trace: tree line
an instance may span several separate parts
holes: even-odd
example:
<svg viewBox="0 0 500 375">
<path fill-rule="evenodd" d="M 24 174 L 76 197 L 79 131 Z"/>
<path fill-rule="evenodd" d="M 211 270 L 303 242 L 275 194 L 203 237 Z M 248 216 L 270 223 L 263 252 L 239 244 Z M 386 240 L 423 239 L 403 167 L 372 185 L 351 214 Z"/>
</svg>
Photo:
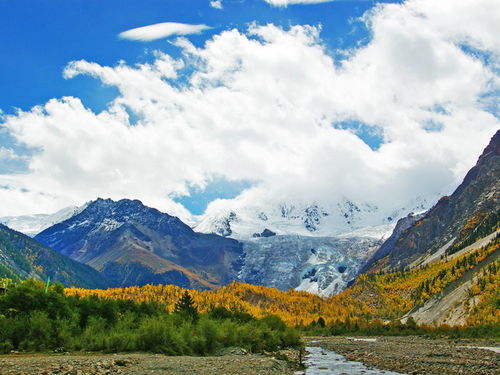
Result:
<svg viewBox="0 0 500 375">
<path fill-rule="evenodd" d="M 54 350 L 59 351 L 79 350 L 113 352 L 136 351 L 145 351 L 176 355 L 201 355 L 212 354 L 225 347 L 237 346 L 253 352 L 274 351 L 287 347 L 298 348 L 302 346 L 299 333 L 296 329 L 288 327 L 276 316 L 268 315 L 258 319 L 247 313 L 237 310 L 230 310 L 220 306 L 214 306 L 201 314 L 189 292 L 185 291 L 176 302 L 171 313 L 164 305 L 153 301 L 139 302 L 131 300 L 102 298 L 94 295 L 84 297 L 77 295 L 67 295 L 62 284 L 53 284 L 46 291 L 45 284 L 39 281 L 28 280 L 17 284 L 3 282 L 3 293 L 0 297 L 0 352 L 7 353 L 13 350 L 38 351 Z"/>
</svg>

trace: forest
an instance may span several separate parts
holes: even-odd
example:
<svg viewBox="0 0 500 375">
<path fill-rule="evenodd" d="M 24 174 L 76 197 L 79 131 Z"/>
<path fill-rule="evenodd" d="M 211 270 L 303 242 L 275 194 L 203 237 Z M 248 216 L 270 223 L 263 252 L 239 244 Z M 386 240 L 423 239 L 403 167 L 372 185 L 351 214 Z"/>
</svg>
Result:
<svg viewBox="0 0 500 375">
<path fill-rule="evenodd" d="M 302 345 L 299 332 L 295 329 L 288 327 L 277 317 L 269 314 L 260 318 L 256 318 L 249 314 L 238 310 L 230 310 L 220 306 L 214 306 L 202 313 L 199 312 L 190 294 L 185 290 L 169 312 L 163 305 L 153 301 L 136 302 L 132 300 L 103 298 L 93 295 L 84 297 L 66 294 L 61 284 L 46 285 L 40 281 L 28 280 L 20 283 L 7 285 L 4 279 L 3 294 L 0 298 L 0 352 L 7 353 L 18 350 L 27 351 L 44 351 L 49 350 L 59 352 L 74 350 L 114 352 L 135 351 L 147 351 L 175 355 L 204 355 L 216 353 L 220 348 L 237 346 L 257 353 L 266 351 L 271 352 L 284 348 L 300 348 Z"/>
</svg>

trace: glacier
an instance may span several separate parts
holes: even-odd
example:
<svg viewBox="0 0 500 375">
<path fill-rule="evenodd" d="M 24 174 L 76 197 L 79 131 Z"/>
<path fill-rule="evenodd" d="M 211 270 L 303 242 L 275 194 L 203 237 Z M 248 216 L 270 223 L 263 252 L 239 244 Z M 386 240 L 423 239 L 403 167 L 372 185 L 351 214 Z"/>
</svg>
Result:
<svg viewBox="0 0 500 375">
<path fill-rule="evenodd" d="M 243 243 L 244 256 L 241 262 L 243 266 L 238 275 L 238 281 L 278 288 L 282 290 L 294 289 L 309 292 L 327 297 L 341 292 L 352 282 L 386 239 L 390 237 L 398 220 L 410 212 L 421 211 L 427 209 L 427 201 L 418 198 L 398 209 L 381 209 L 376 204 L 364 203 L 356 204 L 346 198 L 327 205 L 315 203 L 285 203 L 263 206 L 238 205 L 238 199 L 211 206 L 194 227 L 197 232 L 212 233 L 236 239 Z"/>
<path fill-rule="evenodd" d="M 352 236 L 348 235 L 336 237 L 319 237 L 295 235 L 279 235 L 270 237 L 259 238 L 243 241 L 244 257 L 243 265 L 238 275 L 239 281 L 252 284 L 263 285 L 283 290 L 295 288 L 296 290 L 305 291 L 327 297 L 341 292 L 357 275 L 360 269 L 379 247 L 384 239 L 378 238 Z"/>
</svg>

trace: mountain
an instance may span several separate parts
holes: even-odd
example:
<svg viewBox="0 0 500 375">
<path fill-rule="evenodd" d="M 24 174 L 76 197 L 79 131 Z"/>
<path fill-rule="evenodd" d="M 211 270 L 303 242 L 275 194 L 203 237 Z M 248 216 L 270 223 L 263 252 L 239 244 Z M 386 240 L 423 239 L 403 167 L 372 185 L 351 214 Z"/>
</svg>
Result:
<svg viewBox="0 0 500 375">
<path fill-rule="evenodd" d="M 381 244 L 381 238 L 390 234 L 393 224 L 388 224 L 368 231 L 335 237 L 317 237 L 292 234 L 279 235 L 266 228 L 247 239 L 239 241 L 214 234 L 197 233 L 177 218 L 145 206 L 140 201 L 124 200 L 116 202 L 109 199 L 99 199 L 88 204 L 79 212 L 62 222 L 56 224 L 38 234 L 35 238 L 46 245 L 75 260 L 93 267 L 118 285 L 143 285 L 149 283 L 169 283 L 186 287 L 210 289 L 234 280 L 276 287 L 282 290 L 296 288 L 327 296 L 340 292 L 357 274 L 360 268 Z M 308 216 L 302 218 L 310 226 L 320 211 L 318 206 L 307 209 Z M 289 208 L 287 214 L 291 218 L 296 210 Z"/>
<path fill-rule="evenodd" d="M 478 240 L 454 253 L 444 257 L 428 257 L 421 266 L 394 271 L 378 272 L 360 275 L 355 282 L 339 295 L 333 297 L 331 303 L 348 306 L 351 302 L 354 315 L 362 318 L 377 319 L 388 321 L 400 320 L 404 322 L 411 318 L 419 324 L 438 326 L 444 324 L 451 326 L 477 326 L 484 325 L 497 328 L 500 323 L 500 316 L 498 312 L 498 287 L 500 280 L 500 239 L 497 231 Z"/>
<path fill-rule="evenodd" d="M 143 205 L 140 201 L 124 199 L 119 201 L 108 199 L 98 199 L 89 204 L 78 214 L 39 233 L 35 238 L 61 253 L 77 261 L 91 266 L 119 285 L 143 285 L 149 283 L 170 283 L 186 287 L 207 289 L 226 284 L 235 279 L 241 266 L 242 245 L 236 240 L 221 237 L 217 235 L 197 233 L 177 218 Z"/>
<path fill-rule="evenodd" d="M 46 281 L 49 276 L 53 282 L 60 282 L 66 286 L 73 286 L 91 288 L 101 288 L 113 286 L 112 283 L 91 267 L 81 264 L 62 255 L 33 239 L 25 235 L 0 224 L 0 277 L 7 277 L 15 280 L 19 279 L 34 278 Z"/>
<path fill-rule="evenodd" d="M 5 225 L 10 228 L 32 237 L 49 227 L 55 224 L 65 220 L 81 212 L 85 207 L 85 205 L 81 207 L 72 206 L 64 208 L 52 214 L 38 214 L 18 216 L 10 216 L 0 217 L 0 223 Z"/>
<path fill-rule="evenodd" d="M 433 324 L 464 325 L 473 318 L 478 323 L 487 324 L 489 319 L 493 320 L 498 325 L 500 318 L 498 314 L 498 293 L 500 262 L 500 242 L 498 231 L 481 239 L 459 251 L 446 257 L 441 263 L 452 262 L 455 269 L 455 274 L 460 273 L 460 276 L 450 282 L 438 293 L 429 293 L 430 297 L 422 303 L 418 304 L 403 317 L 404 322 L 411 316 L 418 324 Z M 438 275 L 437 279 L 445 280 L 452 273 L 453 269 L 447 272 L 443 270 Z M 429 291 L 437 282 L 429 277 L 425 282 L 429 284 Z M 428 268 L 433 267 L 440 262 L 436 259 L 425 264 Z M 457 272 L 463 266 L 464 272 Z M 414 294 L 418 295 L 419 289 L 417 289 Z"/>
<path fill-rule="evenodd" d="M 202 313 L 217 305 L 231 309 L 234 305 L 255 316 L 277 315 L 290 326 L 316 324 L 320 316 L 326 323 L 330 335 L 334 329 L 338 333 L 353 333 L 360 328 L 365 334 L 367 324 L 372 325 L 373 332 L 380 332 L 388 322 L 392 322 L 388 329 L 398 328 L 406 331 L 406 327 L 402 327 L 395 321 L 400 320 L 406 321 L 410 316 L 419 323 L 436 324 L 460 325 L 459 329 L 450 333 L 459 335 L 464 327 L 479 327 L 483 330 L 498 329 L 500 322 L 498 311 L 498 287 L 500 280 L 500 237 L 488 236 L 445 259 L 436 259 L 424 267 L 417 267 L 410 270 L 362 275 L 340 294 L 325 298 L 312 294 L 294 290 L 281 291 L 263 286 L 234 282 L 229 285 L 213 291 L 190 290 L 190 294 Z M 89 290 L 72 288 L 66 292 L 73 295 L 87 296 L 97 294 L 102 297 L 129 300 L 153 300 L 173 307 L 183 292 L 178 286 L 167 285 L 149 286 L 141 288 L 118 288 L 110 290 Z M 277 278 L 285 275 L 268 275 Z M 290 273 L 287 268 L 280 273 Z"/>
<path fill-rule="evenodd" d="M 395 268 L 414 267 L 425 262 L 430 258 L 434 258 L 454 253 L 461 248 L 472 243 L 476 240 L 493 232 L 499 227 L 500 209 L 500 130 L 492 138 L 475 165 L 467 174 L 462 182 L 451 196 L 442 197 L 433 208 L 429 210 L 426 214 L 401 233 L 397 240 L 383 245 L 374 256 L 368 268 L 374 269 L 381 268 Z"/>
</svg>

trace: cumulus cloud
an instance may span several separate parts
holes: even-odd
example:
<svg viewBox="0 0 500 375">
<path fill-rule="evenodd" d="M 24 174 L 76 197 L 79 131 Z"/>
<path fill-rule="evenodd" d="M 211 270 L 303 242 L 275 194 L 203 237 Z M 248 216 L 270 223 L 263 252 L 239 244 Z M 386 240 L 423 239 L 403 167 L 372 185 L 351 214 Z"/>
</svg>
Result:
<svg viewBox="0 0 500 375">
<path fill-rule="evenodd" d="M 211 1 L 210 2 L 210 6 L 217 9 L 223 9 L 222 1 L 220 0 L 213 0 Z"/>
<path fill-rule="evenodd" d="M 210 29 L 210 27 L 202 24 L 196 25 L 172 22 L 166 22 L 164 23 L 159 23 L 137 28 L 131 29 L 120 33 L 119 37 L 123 39 L 142 41 L 150 41 L 176 35 L 198 34 L 205 30 Z"/>
<path fill-rule="evenodd" d="M 221 32 L 198 48 L 182 37 L 175 42 L 183 53 L 179 59 L 157 51 L 154 61 L 138 65 L 104 66 L 83 60 L 70 63 L 65 70 L 65 78 L 86 74 L 118 89 L 120 94 L 105 111 L 96 114 L 84 106 L 79 98 L 69 97 L 54 99 L 33 109 L 4 117 L 4 125 L 16 141 L 36 150 L 29 162 L 29 171 L 26 175 L 0 176 L 0 185 L 8 185 L 9 189 L 0 190 L 2 204 L 0 216 L 39 210 L 45 212 L 98 197 L 134 198 L 186 219 L 189 212 L 169 198 L 188 193 L 188 186 L 204 187 L 216 175 L 231 181 L 255 181 L 255 186 L 237 198 L 239 206 L 289 200 L 333 202 L 341 197 L 386 208 L 397 207 L 418 196 L 431 199 L 456 187 L 499 126 L 498 113 L 492 113 L 484 101 L 499 89 L 496 67 L 500 50 L 495 40 L 500 24 L 494 20 L 496 2 L 492 0 L 454 1 L 413 0 L 402 4 L 379 5 L 363 17 L 373 36 L 365 46 L 351 51 L 345 61 L 334 61 L 322 42 L 319 27 L 300 25 L 285 29 L 273 25 L 253 26 L 244 32 L 234 29 Z M 379 149 L 373 150 L 345 123 L 362 125 L 376 131 L 384 139 Z M 468 52 L 467 47 L 474 48 L 490 58 L 484 60 Z M 138 119 L 132 123 L 130 112 Z M 462 22 L 466 13 L 469 24 Z"/>
</svg>

